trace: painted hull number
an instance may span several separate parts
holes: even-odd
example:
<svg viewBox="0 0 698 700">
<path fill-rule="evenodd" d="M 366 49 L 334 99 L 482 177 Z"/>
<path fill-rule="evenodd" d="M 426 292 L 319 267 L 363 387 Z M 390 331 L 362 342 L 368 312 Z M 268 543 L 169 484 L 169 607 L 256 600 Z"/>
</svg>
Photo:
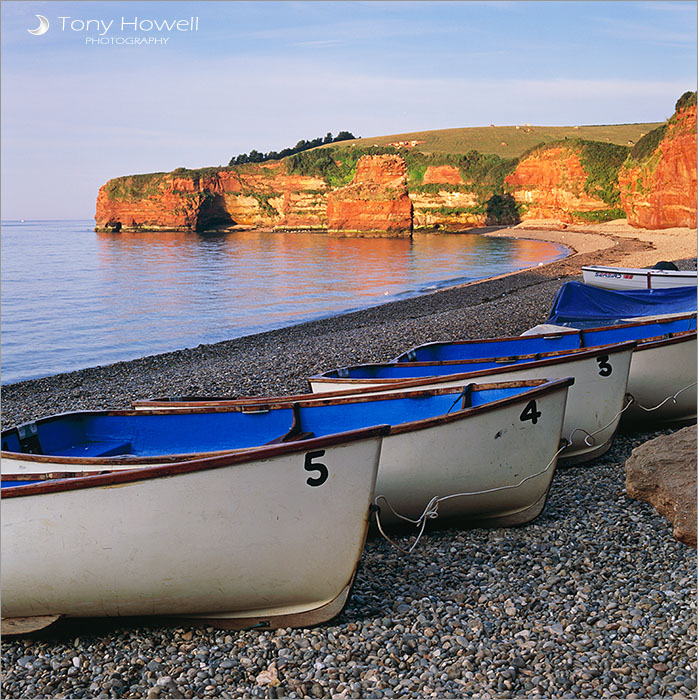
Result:
<svg viewBox="0 0 698 700">
<path fill-rule="evenodd" d="M 608 361 L 610 357 L 607 355 L 602 355 L 596 359 L 599 365 L 599 375 L 603 377 L 611 376 L 612 372 L 612 367 Z"/>
<path fill-rule="evenodd" d="M 313 462 L 314 459 L 321 457 L 325 455 L 325 450 L 319 450 L 306 453 L 305 458 L 304 469 L 309 472 L 317 471 L 320 474 L 316 477 L 310 477 L 305 481 L 309 486 L 314 487 L 320 486 L 326 482 L 329 474 L 328 470 L 325 464 L 318 462 Z"/>
<path fill-rule="evenodd" d="M 520 421 L 525 421 L 529 420 L 535 425 L 542 414 L 541 412 L 537 410 L 537 405 L 535 400 L 530 400 L 522 412 L 520 416 Z"/>
</svg>

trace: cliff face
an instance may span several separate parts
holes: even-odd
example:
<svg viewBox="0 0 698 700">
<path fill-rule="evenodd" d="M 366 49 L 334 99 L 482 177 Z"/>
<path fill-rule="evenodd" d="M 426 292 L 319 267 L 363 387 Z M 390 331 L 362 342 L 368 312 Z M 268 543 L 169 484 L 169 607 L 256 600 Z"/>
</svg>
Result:
<svg viewBox="0 0 698 700">
<path fill-rule="evenodd" d="M 124 229 L 173 230 L 201 230 L 239 226 L 313 229 L 326 227 L 326 199 L 329 187 L 325 181 L 319 178 L 287 174 L 283 163 L 275 163 L 202 173 L 190 171 L 120 178 L 110 181 L 99 190 L 96 215 L 97 228 L 104 228 L 118 221 Z"/>
<path fill-rule="evenodd" d="M 451 184 L 455 185 L 464 184 L 460 169 L 451 165 L 445 165 L 441 166 L 427 166 L 422 180 L 422 184 Z"/>
<path fill-rule="evenodd" d="M 602 221 L 627 216 L 632 225 L 645 227 L 696 226 L 696 94 L 688 92 L 680 98 L 670 122 L 643 137 L 631 151 L 628 147 L 573 138 L 536 147 L 516 160 L 470 151 L 462 155 L 430 154 L 403 149 L 398 154 L 375 148 L 313 149 L 279 161 L 234 166 L 121 177 L 109 181 L 99 190 L 96 215 L 97 229 L 136 230 L 227 230 L 242 226 L 282 230 L 322 230 L 338 235 L 410 236 L 413 230 L 459 230 L 486 225 L 518 223 L 522 219 L 554 219 L 566 221 Z"/>
<path fill-rule="evenodd" d="M 98 228 L 103 228 L 109 224 L 119 222 L 124 228 L 171 229 L 178 230 L 195 228 L 206 192 L 206 184 L 202 183 L 201 178 L 188 179 L 177 177 L 170 173 L 147 176 L 130 176 L 111 180 L 99 189 L 97 201 L 96 221 Z"/>
<path fill-rule="evenodd" d="M 414 225 L 415 230 L 423 229 L 428 230 L 438 229 L 448 231 L 453 231 L 485 225 L 487 217 L 478 202 L 477 196 L 474 192 L 460 191 L 451 191 L 445 183 L 443 188 L 433 192 L 414 192 L 409 195 L 412 201 Z"/>
<path fill-rule="evenodd" d="M 412 232 L 412 203 L 408 194 L 405 162 L 400 156 L 386 155 L 360 157 L 354 178 L 348 186 L 333 190 L 327 197 L 327 213 L 328 231 L 332 233 L 369 234 L 375 235 L 410 236 Z"/>
<path fill-rule="evenodd" d="M 585 186 L 588 176 L 582 164 L 579 154 L 569 147 L 560 146 L 540 150 L 523 159 L 517 166 L 514 172 L 505 178 L 505 182 L 516 202 L 522 205 L 521 210 L 521 219 L 542 219 L 551 218 L 570 222 L 578 212 L 589 212 L 608 209 L 608 204 L 598 197 L 592 196 L 585 192 Z"/>
<path fill-rule="evenodd" d="M 627 213 L 628 222 L 633 226 L 651 229 L 660 229 L 672 227 L 697 227 L 696 202 L 697 173 L 696 160 L 696 104 L 678 110 L 666 126 L 663 137 L 656 147 L 638 159 L 631 155 L 619 174 L 619 181 L 622 205 Z M 638 147 L 642 146 L 642 142 L 638 142 Z"/>
</svg>

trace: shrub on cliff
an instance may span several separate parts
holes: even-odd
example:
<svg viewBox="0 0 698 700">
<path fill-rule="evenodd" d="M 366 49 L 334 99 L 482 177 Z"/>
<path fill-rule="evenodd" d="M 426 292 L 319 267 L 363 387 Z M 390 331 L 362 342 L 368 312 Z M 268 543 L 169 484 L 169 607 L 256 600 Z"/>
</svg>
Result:
<svg viewBox="0 0 698 700">
<path fill-rule="evenodd" d="M 507 175 L 514 171 L 520 159 L 505 159 L 493 154 L 482 154 L 476 151 L 471 151 L 462 158 L 461 170 L 464 180 L 473 182 L 473 190 L 478 196 L 481 201 L 487 200 L 493 195 L 504 195 L 504 182 Z"/>
<path fill-rule="evenodd" d="M 159 173 L 142 174 L 123 176 L 111 179 L 105 186 L 105 190 L 108 198 L 115 201 L 132 201 L 157 195 L 160 191 L 159 187 L 166 173 L 158 172 Z"/>
<path fill-rule="evenodd" d="M 319 149 L 298 153 L 286 159 L 287 173 L 316 177 L 324 179 L 333 187 L 340 187 L 346 185 L 352 180 L 358 160 L 364 155 L 374 155 L 395 154 L 399 151 L 392 147 L 344 147 Z"/>
<path fill-rule="evenodd" d="M 587 177 L 584 188 L 587 194 L 598 197 L 608 204 L 614 209 L 620 206 L 620 193 L 618 183 L 618 173 L 629 152 L 629 148 L 615 144 L 592 141 L 580 141 L 580 160 L 585 170 Z"/>
<path fill-rule="evenodd" d="M 697 99 L 697 93 L 694 91 L 687 91 L 678 99 L 675 105 L 675 111 L 677 112 L 685 110 L 692 106 L 696 105 Z"/>
<path fill-rule="evenodd" d="M 651 156 L 664 138 L 669 126 L 665 123 L 646 134 L 636 143 L 629 154 L 628 163 L 633 163 L 638 164 L 644 161 Z"/>
<path fill-rule="evenodd" d="M 475 192 L 484 208 L 488 199 L 494 194 L 504 194 L 504 178 L 515 169 L 518 159 L 506 159 L 494 154 L 484 154 L 472 149 L 465 154 L 449 153 L 426 153 L 401 149 L 400 153 L 405 160 L 408 177 L 408 185 L 411 191 L 434 192 L 441 190 Z M 423 185 L 422 181 L 427 167 L 448 165 L 458 168 L 465 185 Z"/>
<path fill-rule="evenodd" d="M 495 194 L 486 202 L 486 225 L 493 225 L 501 224 L 512 225 L 521 222 L 520 211 L 520 207 L 515 200 L 510 194 Z"/>
</svg>

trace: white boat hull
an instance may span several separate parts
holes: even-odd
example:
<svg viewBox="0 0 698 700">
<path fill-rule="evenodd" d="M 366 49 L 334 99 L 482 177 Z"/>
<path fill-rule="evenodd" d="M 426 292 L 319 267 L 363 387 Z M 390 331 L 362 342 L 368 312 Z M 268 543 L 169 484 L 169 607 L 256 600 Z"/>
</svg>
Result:
<svg viewBox="0 0 698 700">
<path fill-rule="evenodd" d="M 392 405 L 389 394 L 414 401 L 414 418 L 410 419 L 406 413 L 384 413 L 377 409 L 375 416 L 392 415 L 396 420 L 383 440 L 378 477 L 378 489 L 396 511 L 410 518 L 418 518 L 432 499 L 467 492 L 475 495 L 449 499 L 439 511 L 443 516 L 505 525 L 522 523 L 534 518 L 544 506 L 545 498 L 557 461 L 570 378 L 552 382 L 542 377 L 530 382 L 473 383 L 472 379 L 437 383 L 429 392 L 423 382 L 413 388 L 392 386 L 390 391 L 370 391 L 361 396 L 322 396 L 317 395 L 257 398 L 253 408 L 266 412 L 297 406 L 301 408 L 298 420 L 303 429 L 313 431 L 324 411 L 342 411 L 366 403 Z M 48 455 L 24 455 L 22 463 L 8 464 L 9 458 L 3 461 L 4 478 L 14 475 L 40 477 L 39 467 L 47 468 Z M 446 395 L 441 413 L 420 418 L 419 404 L 433 396 Z M 66 465 L 70 469 L 96 469 L 95 459 Z M 470 407 L 461 408 L 465 396 L 481 395 L 486 397 L 483 403 L 478 397 Z M 227 410 L 239 410 L 249 402 L 243 400 L 227 402 Z M 383 521 L 394 521 L 388 509 Z M 55 476 L 60 465 L 54 464 L 50 466 Z M 110 469 L 109 461 L 103 461 L 102 468 Z"/>
<path fill-rule="evenodd" d="M 439 518 L 455 518 L 487 525 L 506 526 L 522 524 L 533 519 L 543 510 L 556 465 L 568 388 L 564 387 L 535 398 L 535 423 L 532 419 L 530 397 L 497 409 L 476 414 L 466 420 L 441 424 L 420 430 L 389 434 L 384 440 L 376 487 L 381 523 L 395 524 L 402 522 L 393 511 L 414 520 L 421 516 L 431 500 L 464 493 L 473 494 L 451 497 L 440 502 L 437 511 Z"/>
<path fill-rule="evenodd" d="M 678 337 L 639 346 L 633 353 L 628 384 L 628 392 L 635 400 L 623 417 L 623 423 L 668 423 L 695 420 L 697 411 L 696 380 L 697 353 L 696 332 L 689 332 Z"/>
<path fill-rule="evenodd" d="M 192 615 L 225 627 L 313 624 L 337 614 L 347 596 L 364 543 L 384 429 L 373 429 L 326 438 L 265 449 L 255 457 L 245 454 L 75 480 L 72 488 L 53 482 L 36 486 L 19 486 L 2 492 L 2 618 L 60 615 L 76 617 L 150 615 L 173 617 Z M 327 478 L 317 487 L 309 484 L 318 463 L 326 465 Z"/>
<path fill-rule="evenodd" d="M 560 358 L 559 364 L 530 363 L 501 368 L 490 372 L 485 370 L 471 374 L 471 381 L 510 381 L 567 376 L 575 378 L 574 384 L 570 386 L 562 431 L 562 437 L 570 443 L 561 455 L 560 460 L 568 464 L 587 461 L 601 455 L 610 449 L 625 403 L 625 397 L 631 363 L 633 345 L 624 344 L 621 348 L 612 352 L 601 347 L 579 359 L 569 359 L 573 354 Z M 340 391 L 353 388 L 360 389 L 371 386 L 381 391 L 391 391 L 391 382 L 387 380 L 311 377 L 309 382 L 314 392 Z M 454 386 L 469 380 L 465 374 L 429 378 L 423 388 Z"/>
<path fill-rule="evenodd" d="M 680 271 L 656 269 L 622 268 L 597 266 L 584 266 L 582 270 L 584 284 L 606 289 L 626 291 L 644 289 L 666 289 L 684 286 L 697 286 L 697 273 L 693 271 Z"/>
</svg>

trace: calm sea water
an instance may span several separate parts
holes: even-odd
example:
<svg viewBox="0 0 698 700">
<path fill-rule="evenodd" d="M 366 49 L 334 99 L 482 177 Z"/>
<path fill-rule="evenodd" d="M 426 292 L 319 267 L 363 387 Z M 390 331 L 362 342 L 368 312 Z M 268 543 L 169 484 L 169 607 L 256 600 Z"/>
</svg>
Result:
<svg viewBox="0 0 698 700">
<path fill-rule="evenodd" d="M 250 232 L 214 235 L 186 233 L 95 234 L 92 220 L 2 222 L 2 383 L 9 383 L 224 340 L 382 303 L 467 281 L 497 275 L 563 257 L 564 248 L 545 242 L 489 238 L 473 234 L 416 235 L 413 239 L 335 238 L 319 234 Z"/>
</svg>

